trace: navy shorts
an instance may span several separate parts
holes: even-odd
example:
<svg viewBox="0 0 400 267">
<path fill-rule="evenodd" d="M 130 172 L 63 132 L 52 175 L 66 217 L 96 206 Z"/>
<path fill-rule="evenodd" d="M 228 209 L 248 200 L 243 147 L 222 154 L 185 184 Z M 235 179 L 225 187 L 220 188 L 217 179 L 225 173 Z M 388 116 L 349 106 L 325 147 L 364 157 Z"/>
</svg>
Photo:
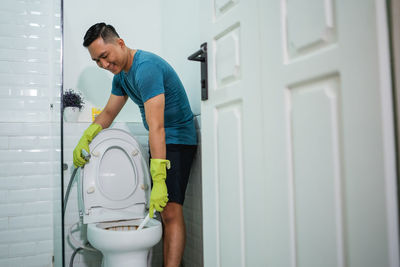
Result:
<svg viewBox="0 0 400 267">
<path fill-rule="evenodd" d="M 190 174 L 191 166 L 197 149 L 197 145 L 171 144 L 166 144 L 166 158 L 171 162 L 171 168 L 167 170 L 167 174 L 166 183 L 168 191 L 168 196 L 169 202 L 175 202 L 183 205 L 185 198 L 185 194 Z"/>
</svg>

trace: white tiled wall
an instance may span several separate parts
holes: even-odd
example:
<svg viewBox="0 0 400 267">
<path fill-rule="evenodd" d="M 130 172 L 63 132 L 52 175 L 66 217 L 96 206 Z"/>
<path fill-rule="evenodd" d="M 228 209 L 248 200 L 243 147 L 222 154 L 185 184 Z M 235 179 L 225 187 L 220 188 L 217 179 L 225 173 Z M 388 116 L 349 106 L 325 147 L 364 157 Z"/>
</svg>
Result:
<svg viewBox="0 0 400 267">
<path fill-rule="evenodd" d="M 59 213 L 59 201 L 57 197 L 60 186 L 59 179 L 60 164 L 59 159 L 60 135 L 58 117 L 60 82 L 60 5 L 56 1 L 46 0 L 2 0 L 0 6 L 0 266 L 51 266 L 55 236 L 54 231 L 54 219 Z"/>
<path fill-rule="evenodd" d="M 198 149 L 191 169 L 191 173 L 188 184 L 184 206 L 183 205 L 186 230 L 186 245 L 183 260 L 184 267 L 203 267 L 203 234 L 202 228 L 203 224 L 202 207 L 202 186 L 201 163 L 201 140 L 200 127 L 199 125 L 197 130 L 198 140 Z M 196 122 L 200 122 L 200 116 L 197 115 Z"/>
</svg>

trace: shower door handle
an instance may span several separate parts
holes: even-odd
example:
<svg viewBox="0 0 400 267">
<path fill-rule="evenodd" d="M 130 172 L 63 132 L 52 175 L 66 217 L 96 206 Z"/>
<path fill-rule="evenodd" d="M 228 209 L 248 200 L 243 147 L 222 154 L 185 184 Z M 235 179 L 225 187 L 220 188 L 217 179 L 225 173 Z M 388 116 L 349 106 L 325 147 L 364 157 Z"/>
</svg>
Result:
<svg viewBox="0 0 400 267">
<path fill-rule="evenodd" d="M 203 43 L 200 47 L 202 47 L 197 51 L 188 57 L 188 60 L 197 61 L 201 62 L 201 100 L 203 100 L 203 101 L 208 99 L 208 83 L 207 62 L 207 43 Z"/>
</svg>

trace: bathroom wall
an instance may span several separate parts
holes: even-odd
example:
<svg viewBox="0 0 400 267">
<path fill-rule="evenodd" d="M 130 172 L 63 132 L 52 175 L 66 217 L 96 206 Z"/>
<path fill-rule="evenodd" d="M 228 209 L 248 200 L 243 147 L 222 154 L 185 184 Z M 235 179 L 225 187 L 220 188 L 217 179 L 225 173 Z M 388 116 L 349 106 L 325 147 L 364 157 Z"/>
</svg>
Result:
<svg viewBox="0 0 400 267">
<path fill-rule="evenodd" d="M 193 113 L 196 115 L 200 115 L 200 101 L 201 97 L 200 78 L 200 62 L 188 61 L 187 57 L 200 49 L 200 45 L 205 41 L 200 40 L 199 32 L 200 28 L 199 25 L 200 21 L 199 16 L 199 0 L 184 1 L 178 0 L 162 1 L 161 11 L 162 17 L 162 55 L 174 68 L 179 75 L 185 87 Z"/>
<path fill-rule="evenodd" d="M 54 252 L 57 260 L 61 250 L 60 233 L 54 225 L 60 221 L 60 144 L 59 99 L 61 70 L 60 57 L 61 38 L 60 29 L 60 5 L 58 1 L 46 0 L 19 0 L 2 0 L 0 6 L 0 266 L 51 266 Z"/>
</svg>

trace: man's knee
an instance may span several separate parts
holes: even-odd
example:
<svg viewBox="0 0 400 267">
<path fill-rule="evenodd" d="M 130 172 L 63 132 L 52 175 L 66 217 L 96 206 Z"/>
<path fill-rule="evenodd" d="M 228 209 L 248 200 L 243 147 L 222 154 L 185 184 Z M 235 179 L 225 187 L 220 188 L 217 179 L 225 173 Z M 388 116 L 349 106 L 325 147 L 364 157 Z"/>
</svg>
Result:
<svg viewBox="0 0 400 267">
<path fill-rule="evenodd" d="M 183 218 L 183 209 L 181 204 L 173 202 L 168 202 L 166 206 L 161 214 L 162 219 L 165 224 L 171 223 L 182 220 Z"/>
</svg>

